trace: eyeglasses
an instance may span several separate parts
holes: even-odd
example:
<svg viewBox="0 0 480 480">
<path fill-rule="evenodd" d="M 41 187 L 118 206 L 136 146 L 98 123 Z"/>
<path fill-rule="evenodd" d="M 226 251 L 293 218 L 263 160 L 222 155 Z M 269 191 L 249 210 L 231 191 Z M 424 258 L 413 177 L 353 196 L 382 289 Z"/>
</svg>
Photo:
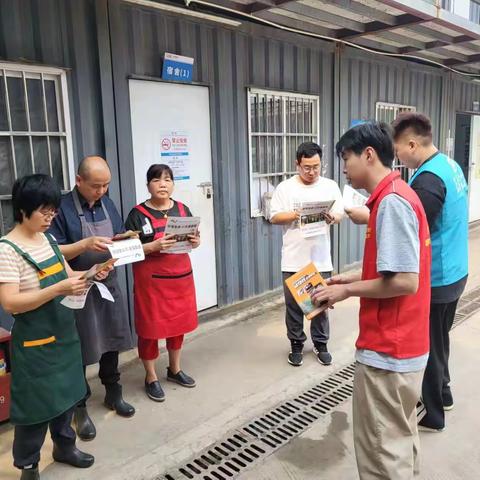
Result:
<svg viewBox="0 0 480 480">
<path fill-rule="evenodd" d="M 307 166 L 299 165 L 299 168 L 305 173 L 316 172 L 316 173 L 320 171 L 321 168 L 320 163 L 319 165 L 309 166 Z"/>
<path fill-rule="evenodd" d="M 39 210 L 39 213 L 46 219 L 52 219 L 56 217 L 58 213 L 58 210 L 51 209 L 49 210 Z"/>
</svg>

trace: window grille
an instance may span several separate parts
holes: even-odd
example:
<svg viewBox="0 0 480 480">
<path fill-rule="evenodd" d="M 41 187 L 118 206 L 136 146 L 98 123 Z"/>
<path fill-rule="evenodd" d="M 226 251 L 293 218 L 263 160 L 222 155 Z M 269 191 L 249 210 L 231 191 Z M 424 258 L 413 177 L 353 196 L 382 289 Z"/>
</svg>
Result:
<svg viewBox="0 0 480 480">
<path fill-rule="evenodd" d="M 296 173 L 296 148 L 303 142 L 308 141 L 319 142 L 319 96 L 305 95 L 266 90 L 248 89 L 248 123 L 249 145 L 251 215 L 255 217 L 263 215 L 268 216 L 268 200 L 276 186 L 282 181 L 290 177 Z"/>
<path fill-rule="evenodd" d="M 397 118 L 399 114 L 406 112 L 415 112 L 417 107 L 390 103 L 378 102 L 376 104 L 376 120 L 385 122 L 389 124 L 393 122 Z M 396 157 L 392 168 L 399 170 L 403 179 L 408 182 L 409 179 L 412 174 L 412 170 L 402 165 Z"/>
<path fill-rule="evenodd" d="M 13 226 L 13 211 L 11 201 L 11 191 L 13 183 L 17 178 L 34 173 L 44 173 L 52 176 L 63 191 L 69 189 L 69 166 L 73 159 L 69 114 L 66 76 L 63 70 L 45 67 L 39 67 L 6 63 L 0 63 L 0 234 L 5 235 Z"/>
</svg>

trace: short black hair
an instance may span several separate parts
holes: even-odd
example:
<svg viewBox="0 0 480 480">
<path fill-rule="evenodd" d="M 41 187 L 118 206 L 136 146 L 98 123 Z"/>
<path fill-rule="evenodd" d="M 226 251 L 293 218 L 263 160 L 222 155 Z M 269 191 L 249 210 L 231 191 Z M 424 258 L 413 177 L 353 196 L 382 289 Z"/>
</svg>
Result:
<svg viewBox="0 0 480 480">
<path fill-rule="evenodd" d="M 340 158 L 344 152 L 350 151 L 359 156 L 367 147 L 372 147 L 376 152 L 382 164 L 391 169 L 394 158 L 394 148 L 392 134 L 390 126 L 383 122 L 370 121 L 356 126 L 347 131 L 340 139 L 336 146 L 336 153 Z"/>
<path fill-rule="evenodd" d="M 398 139 L 405 131 L 411 129 L 415 135 L 424 137 L 431 141 L 433 137 L 432 132 L 432 127 L 430 119 L 424 114 L 412 112 L 404 112 L 397 117 L 392 123 L 393 133 L 394 139 Z"/>
<path fill-rule="evenodd" d="M 152 164 L 149 168 L 147 172 L 147 183 L 150 183 L 151 180 L 161 178 L 164 172 L 166 172 L 173 182 L 174 180 L 174 175 L 172 170 L 168 165 L 162 164 Z"/>
<path fill-rule="evenodd" d="M 318 154 L 321 160 L 322 156 L 322 151 L 321 147 L 317 144 L 313 142 L 304 142 L 297 148 L 296 157 L 298 163 L 300 163 L 303 158 L 311 158 Z"/>
<path fill-rule="evenodd" d="M 12 189 L 12 201 L 15 221 L 19 223 L 23 222 L 23 215 L 29 219 L 34 211 L 42 207 L 51 207 L 55 209 L 59 208 L 61 201 L 61 190 L 52 177 L 44 174 L 34 174 L 19 178 L 15 182 Z"/>
</svg>

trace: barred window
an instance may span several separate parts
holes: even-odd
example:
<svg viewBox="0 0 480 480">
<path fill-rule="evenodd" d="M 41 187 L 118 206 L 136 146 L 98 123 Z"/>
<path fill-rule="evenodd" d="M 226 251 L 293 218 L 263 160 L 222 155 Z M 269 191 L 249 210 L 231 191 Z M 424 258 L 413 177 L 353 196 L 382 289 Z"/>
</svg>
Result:
<svg viewBox="0 0 480 480">
<path fill-rule="evenodd" d="M 376 120 L 385 122 L 389 124 L 398 117 L 398 115 L 404 112 L 415 112 L 417 107 L 398 104 L 380 102 L 376 102 Z M 399 170 L 403 179 L 407 182 L 412 174 L 412 171 L 400 163 L 396 157 L 392 168 Z"/>
<path fill-rule="evenodd" d="M 469 19 L 473 22 L 477 24 L 480 24 L 480 1 L 470 0 L 470 6 Z"/>
<path fill-rule="evenodd" d="M 454 0 L 441 0 L 441 7 L 446 10 L 452 12 L 454 11 Z"/>
<path fill-rule="evenodd" d="M 66 76 L 63 70 L 45 67 L 39 67 L 6 63 L 0 63 L 0 234 L 5 235 L 13 226 L 13 213 L 11 201 L 11 191 L 13 183 L 17 178 L 34 173 L 44 173 L 52 176 L 63 191 L 69 189 L 68 166 L 73 159 L 68 104 Z"/>
<path fill-rule="evenodd" d="M 267 90 L 249 89 L 248 95 L 250 178 L 251 216 L 256 217 L 262 215 L 265 197 L 272 193 L 275 187 L 282 181 L 296 173 L 296 151 L 299 144 L 306 141 L 318 142 L 319 136 L 319 96 L 295 94 Z"/>
</svg>

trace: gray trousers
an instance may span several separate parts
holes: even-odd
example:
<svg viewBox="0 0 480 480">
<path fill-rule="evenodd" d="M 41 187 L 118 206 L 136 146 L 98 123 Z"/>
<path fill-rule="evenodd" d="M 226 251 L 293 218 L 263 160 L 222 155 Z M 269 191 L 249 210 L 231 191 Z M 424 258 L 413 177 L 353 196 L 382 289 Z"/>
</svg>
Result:
<svg viewBox="0 0 480 480">
<path fill-rule="evenodd" d="M 286 316 L 285 318 L 287 330 L 287 335 L 291 342 L 296 343 L 305 343 L 307 337 L 304 331 L 304 316 L 303 312 L 294 299 L 289 289 L 285 284 L 285 280 L 294 274 L 290 272 L 282 272 L 286 310 Z M 329 337 L 329 322 L 327 309 L 309 321 L 311 338 L 314 344 L 320 343 L 327 344 Z M 330 277 L 330 272 L 322 272 L 322 277 L 326 278 Z"/>
</svg>

